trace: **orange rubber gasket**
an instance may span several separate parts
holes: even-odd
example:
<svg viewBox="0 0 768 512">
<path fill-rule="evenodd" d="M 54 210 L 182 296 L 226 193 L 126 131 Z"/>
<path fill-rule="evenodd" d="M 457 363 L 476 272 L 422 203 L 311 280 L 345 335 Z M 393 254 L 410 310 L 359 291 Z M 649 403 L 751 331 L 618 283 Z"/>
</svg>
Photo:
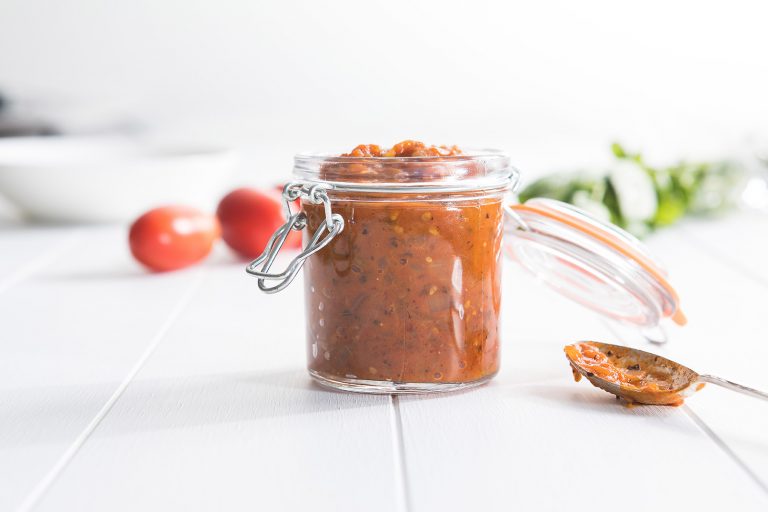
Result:
<svg viewBox="0 0 768 512">
<path fill-rule="evenodd" d="M 576 217 L 566 215 L 551 209 L 525 204 L 517 204 L 509 206 L 516 211 L 525 211 L 546 217 L 555 220 L 584 233 L 594 238 L 634 261 L 650 274 L 669 293 L 673 300 L 675 308 L 670 318 L 678 325 L 685 325 L 687 320 L 679 305 L 679 297 L 676 291 L 663 275 L 663 271 L 651 260 L 624 241 L 608 232 L 600 230 Z"/>
</svg>

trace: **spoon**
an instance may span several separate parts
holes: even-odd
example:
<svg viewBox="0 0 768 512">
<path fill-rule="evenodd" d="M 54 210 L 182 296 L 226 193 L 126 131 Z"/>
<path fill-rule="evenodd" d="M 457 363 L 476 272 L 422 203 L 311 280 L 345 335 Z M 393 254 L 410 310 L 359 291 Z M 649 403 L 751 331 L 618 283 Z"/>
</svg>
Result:
<svg viewBox="0 0 768 512">
<path fill-rule="evenodd" d="M 576 382 L 584 375 L 593 385 L 632 403 L 656 405 L 681 405 L 684 399 L 703 388 L 706 383 L 712 383 L 751 396 L 768 400 L 768 394 L 730 381 L 716 376 L 699 374 L 680 364 L 652 353 L 626 347 L 590 341 L 568 344 L 564 350 L 572 368 Z"/>
</svg>

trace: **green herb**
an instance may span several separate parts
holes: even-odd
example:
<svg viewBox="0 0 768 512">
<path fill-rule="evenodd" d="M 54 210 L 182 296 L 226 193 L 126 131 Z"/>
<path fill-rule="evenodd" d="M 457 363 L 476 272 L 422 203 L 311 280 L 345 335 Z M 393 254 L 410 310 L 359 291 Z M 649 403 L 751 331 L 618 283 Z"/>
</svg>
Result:
<svg viewBox="0 0 768 512">
<path fill-rule="evenodd" d="M 605 172 L 600 173 L 576 172 L 562 173 L 542 178 L 528 185 L 520 194 L 521 201 L 536 197 L 547 197 L 567 202 L 584 209 L 601 219 L 612 222 L 638 236 L 642 236 L 656 229 L 673 224 L 686 214 L 717 214 L 736 205 L 736 195 L 743 183 L 745 172 L 740 165 L 729 161 L 689 163 L 684 161 L 665 167 L 655 167 L 646 163 L 641 153 L 632 153 L 616 142 L 610 146 L 616 162 Z"/>
</svg>

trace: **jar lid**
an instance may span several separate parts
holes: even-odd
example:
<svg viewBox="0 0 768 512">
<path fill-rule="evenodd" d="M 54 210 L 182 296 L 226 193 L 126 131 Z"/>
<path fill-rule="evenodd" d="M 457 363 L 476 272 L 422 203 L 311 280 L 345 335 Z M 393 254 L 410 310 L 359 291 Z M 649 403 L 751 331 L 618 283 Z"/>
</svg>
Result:
<svg viewBox="0 0 768 512">
<path fill-rule="evenodd" d="M 561 294 L 607 317 L 646 328 L 656 327 L 664 318 L 670 318 L 680 326 L 687 322 L 680 308 L 678 295 L 667 279 L 667 272 L 650 254 L 646 246 L 624 230 L 596 219 L 584 211 L 565 203 L 551 199 L 535 198 L 522 203 L 505 207 L 509 218 L 505 225 L 505 249 L 507 254 L 543 282 Z"/>
</svg>

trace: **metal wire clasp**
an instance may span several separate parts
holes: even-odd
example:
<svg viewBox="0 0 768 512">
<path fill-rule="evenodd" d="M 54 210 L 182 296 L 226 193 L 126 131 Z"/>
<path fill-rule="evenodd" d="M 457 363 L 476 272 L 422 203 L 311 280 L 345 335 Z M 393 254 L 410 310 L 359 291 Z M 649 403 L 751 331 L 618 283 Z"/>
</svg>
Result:
<svg viewBox="0 0 768 512">
<path fill-rule="evenodd" d="M 287 222 L 274 233 L 267 244 L 263 253 L 246 267 L 246 272 L 257 277 L 260 290 L 266 293 L 276 293 L 286 288 L 293 280 L 307 258 L 329 244 L 344 228 L 345 222 L 341 215 L 332 212 L 331 203 L 326 190 L 331 186 L 323 184 L 314 184 L 310 185 L 299 182 L 292 182 L 285 185 L 282 195 Z M 323 204 L 325 212 L 325 221 L 317 230 L 301 253 L 295 257 L 283 272 L 277 273 L 269 273 L 270 269 L 278 253 L 292 230 L 300 231 L 307 226 L 307 215 L 302 210 L 292 214 L 291 203 L 302 197 L 312 204 Z M 267 281 L 278 281 L 276 285 L 267 286 Z"/>
</svg>

